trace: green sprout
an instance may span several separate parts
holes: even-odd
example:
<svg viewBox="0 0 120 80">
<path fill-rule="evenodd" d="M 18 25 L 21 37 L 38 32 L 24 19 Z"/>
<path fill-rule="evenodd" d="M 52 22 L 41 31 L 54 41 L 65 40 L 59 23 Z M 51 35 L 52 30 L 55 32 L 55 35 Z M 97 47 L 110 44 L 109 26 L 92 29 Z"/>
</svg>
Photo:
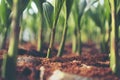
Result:
<svg viewBox="0 0 120 80">
<path fill-rule="evenodd" d="M 59 57 L 60 55 L 61 57 L 64 49 L 66 37 L 68 29 L 68 27 L 67 23 L 71 10 L 73 2 L 73 0 L 66 0 L 65 3 L 66 7 L 65 8 L 66 11 L 65 16 L 65 21 L 64 26 L 63 33 L 60 45 L 57 55 Z"/>
<path fill-rule="evenodd" d="M 53 48 L 55 37 L 55 32 L 58 20 L 60 12 L 64 2 L 64 0 L 55 0 L 53 4 L 52 4 L 48 2 L 43 3 L 43 10 L 46 21 L 51 29 L 51 35 L 50 42 L 47 53 L 47 58 L 51 57 L 50 56 L 50 54 Z"/>
</svg>

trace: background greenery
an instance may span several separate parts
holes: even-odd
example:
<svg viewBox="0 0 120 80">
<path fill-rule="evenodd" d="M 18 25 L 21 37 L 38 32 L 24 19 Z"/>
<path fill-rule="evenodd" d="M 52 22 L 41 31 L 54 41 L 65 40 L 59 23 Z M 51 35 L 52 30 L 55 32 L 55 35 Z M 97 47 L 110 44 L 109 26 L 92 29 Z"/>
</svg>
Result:
<svg viewBox="0 0 120 80">
<path fill-rule="evenodd" d="M 23 19 L 21 23 L 21 29 L 22 27 L 21 31 L 22 29 L 20 36 L 20 40 L 23 41 L 33 42 L 36 41 L 37 37 L 37 30 L 39 26 L 38 25 L 40 21 L 38 15 L 38 9 L 35 3 L 35 2 L 32 1 L 30 5 L 29 3 L 29 6 L 24 10 L 22 18 Z M 99 38 L 101 36 L 100 33 L 100 27 L 96 24 L 95 24 L 94 20 L 91 19 L 90 15 L 85 12 L 83 15 L 81 22 L 80 26 L 81 25 L 82 26 L 81 30 L 82 34 L 82 42 L 88 42 L 86 41 L 91 40 L 98 43 L 101 41 Z M 61 11 L 57 26 L 59 26 L 56 29 L 56 37 L 55 42 L 59 43 L 61 39 L 62 34 L 60 34 L 63 30 L 63 21 L 64 23 L 63 15 L 64 15 L 63 11 Z M 68 20 L 68 26 L 69 26 L 67 34 L 67 41 L 71 41 L 70 40 L 72 37 L 72 35 L 74 31 L 75 26 L 75 22 L 73 17 L 73 13 L 70 13 L 70 16 Z M 100 8 L 104 11 L 105 8 L 104 7 L 103 3 L 101 3 L 99 2 L 105 1 L 103 0 L 97 2 L 93 4 L 92 3 L 92 8 L 93 10 L 95 8 L 94 12 L 98 12 L 99 13 L 100 12 L 98 8 Z M 44 32 L 46 32 L 42 34 L 45 34 L 45 42 L 48 42 L 49 40 L 50 29 L 46 26 L 44 26 Z M 1 24 L 0 31 L 0 36 L 1 36 L 0 41 L 2 44 L 2 40 L 4 36 L 5 31 L 5 27 L 2 27 L 2 23 L 0 20 L 0 26 Z M 101 16 L 104 16 L 104 14 L 101 14 Z M 107 26 L 103 26 L 101 27 L 105 27 Z M 99 6 L 99 3 L 101 4 Z M 98 15 L 100 14 L 96 14 Z M 94 16 L 93 14 L 92 16 Z M 88 5 L 89 7 L 89 4 Z"/>
</svg>

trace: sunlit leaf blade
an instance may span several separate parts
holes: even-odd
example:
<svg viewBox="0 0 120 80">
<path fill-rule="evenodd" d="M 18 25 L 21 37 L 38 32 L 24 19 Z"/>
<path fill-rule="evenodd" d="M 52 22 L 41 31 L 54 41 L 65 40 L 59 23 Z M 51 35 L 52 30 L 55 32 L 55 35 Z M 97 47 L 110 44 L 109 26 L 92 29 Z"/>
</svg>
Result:
<svg viewBox="0 0 120 80">
<path fill-rule="evenodd" d="M 47 22 L 50 28 L 51 26 L 52 28 L 53 20 L 53 15 L 54 9 L 52 5 L 48 2 L 44 2 L 43 5 L 43 13 Z"/>
<path fill-rule="evenodd" d="M 67 18 L 68 18 L 71 11 L 72 5 L 74 0 L 66 0 L 67 13 Z"/>
</svg>

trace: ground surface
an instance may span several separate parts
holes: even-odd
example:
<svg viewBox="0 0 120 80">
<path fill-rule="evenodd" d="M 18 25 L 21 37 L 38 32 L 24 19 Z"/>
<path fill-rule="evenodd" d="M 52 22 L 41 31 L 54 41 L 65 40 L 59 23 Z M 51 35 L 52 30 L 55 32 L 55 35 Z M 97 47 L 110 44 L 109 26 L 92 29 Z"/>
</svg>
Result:
<svg viewBox="0 0 120 80">
<path fill-rule="evenodd" d="M 83 76 L 83 79 L 77 79 L 75 80 L 120 80 L 120 78 L 116 76 L 116 75 L 112 73 L 111 69 L 109 67 L 109 58 L 108 54 L 106 54 L 100 53 L 100 51 L 95 44 L 91 43 L 87 43 L 84 45 L 83 46 L 82 51 L 82 55 L 78 56 L 77 54 L 71 52 L 71 47 L 68 43 L 65 48 L 64 54 L 63 56 L 58 58 L 56 57 L 55 56 L 57 52 L 58 47 L 56 45 L 55 47 L 52 53 L 52 54 L 51 58 L 44 58 L 46 55 L 47 47 L 46 43 L 45 46 L 44 44 L 43 51 L 40 53 L 36 51 L 36 47 L 32 45 L 29 43 L 25 43 L 20 45 L 19 46 L 17 62 L 17 80 L 48 80 L 51 75 L 53 75 L 53 73 L 55 70 L 59 70 L 63 72 L 68 73 L 72 75 L 72 74 L 74 75 Z M 2 55 L 7 51 L 5 50 L 0 50 L 0 66 L 2 62 Z M 68 78 L 63 79 L 66 80 L 68 80 Z M 87 78 L 89 79 L 84 79 L 84 78 L 88 77 Z M 51 80 L 55 80 L 57 79 L 53 79 Z M 1 77 L 0 80 L 2 80 Z M 71 80 L 73 80 L 72 78 Z M 93 79 L 90 79 L 91 78 Z"/>
</svg>

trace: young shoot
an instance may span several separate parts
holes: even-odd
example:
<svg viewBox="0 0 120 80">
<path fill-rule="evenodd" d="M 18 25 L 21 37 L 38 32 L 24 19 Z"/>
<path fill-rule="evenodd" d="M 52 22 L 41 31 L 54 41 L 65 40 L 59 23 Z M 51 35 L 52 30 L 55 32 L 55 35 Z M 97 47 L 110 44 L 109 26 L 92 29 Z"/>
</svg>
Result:
<svg viewBox="0 0 120 80">
<path fill-rule="evenodd" d="M 58 58 L 60 55 L 61 57 L 64 49 L 66 37 L 68 29 L 68 27 L 67 23 L 71 10 L 73 2 L 73 0 L 66 0 L 65 3 L 65 15 L 64 13 L 65 20 L 63 32 L 62 38 L 59 49 L 57 54 Z"/>
<path fill-rule="evenodd" d="M 50 56 L 51 51 L 52 51 L 55 37 L 55 32 L 58 20 L 61 9 L 65 0 L 55 0 L 53 4 L 52 4 L 48 2 L 43 3 L 43 10 L 46 21 L 48 24 L 51 30 L 51 34 L 50 41 L 47 53 L 47 58 L 51 57 Z"/>
</svg>

